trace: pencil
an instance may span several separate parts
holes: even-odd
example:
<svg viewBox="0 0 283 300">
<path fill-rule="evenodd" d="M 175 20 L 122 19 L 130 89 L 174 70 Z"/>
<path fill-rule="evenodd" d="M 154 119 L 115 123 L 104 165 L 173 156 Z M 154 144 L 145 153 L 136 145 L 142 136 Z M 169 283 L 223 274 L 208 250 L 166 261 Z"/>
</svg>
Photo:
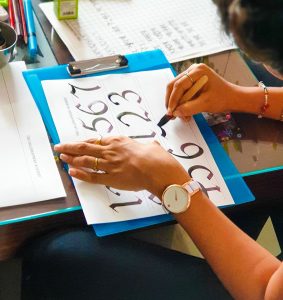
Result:
<svg viewBox="0 0 283 300">
<path fill-rule="evenodd" d="M 27 32 L 26 23 L 24 11 L 23 0 L 18 0 L 20 12 L 21 24 L 22 25 L 23 37 L 25 43 L 26 45 L 28 41 Z"/>
<path fill-rule="evenodd" d="M 12 0 L 9 0 L 8 5 L 9 21 L 11 26 L 15 29 L 15 20 L 14 13 L 13 4 Z"/>
<path fill-rule="evenodd" d="M 15 26 L 15 30 L 17 34 L 17 36 L 21 36 L 20 37 L 23 35 L 22 28 L 22 24 L 21 26 L 22 20 L 20 18 L 20 12 L 19 5 L 17 1 L 18 0 L 12 0 L 12 4 L 14 16 Z"/>
<path fill-rule="evenodd" d="M 184 94 L 179 103 L 178 106 L 183 104 L 188 101 L 189 101 L 194 97 L 197 92 L 201 90 L 202 87 L 207 83 L 208 79 L 207 75 L 203 75 L 200 79 L 198 79 L 190 89 Z M 165 114 L 160 120 L 157 125 L 160 127 L 164 126 L 167 122 L 173 118 L 174 116 L 169 115 Z"/>
</svg>

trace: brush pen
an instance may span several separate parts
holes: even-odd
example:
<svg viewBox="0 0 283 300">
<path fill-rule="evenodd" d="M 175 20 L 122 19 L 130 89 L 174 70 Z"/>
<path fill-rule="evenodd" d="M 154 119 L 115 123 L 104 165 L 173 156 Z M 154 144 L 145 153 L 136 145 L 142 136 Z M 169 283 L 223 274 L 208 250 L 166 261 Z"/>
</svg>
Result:
<svg viewBox="0 0 283 300">
<path fill-rule="evenodd" d="M 208 79 L 207 75 L 204 75 L 198 79 L 194 84 L 184 95 L 181 99 L 177 106 L 179 106 L 183 104 L 188 101 L 191 101 L 195 94 L 202 89 L 203 86 L 207 83 Z M 160 127 L 164 126 L 166 123 L 174 117 L 173 115 L 169 115 L 165 114 L 160 120 L 157 125 Z"/>
</svg>

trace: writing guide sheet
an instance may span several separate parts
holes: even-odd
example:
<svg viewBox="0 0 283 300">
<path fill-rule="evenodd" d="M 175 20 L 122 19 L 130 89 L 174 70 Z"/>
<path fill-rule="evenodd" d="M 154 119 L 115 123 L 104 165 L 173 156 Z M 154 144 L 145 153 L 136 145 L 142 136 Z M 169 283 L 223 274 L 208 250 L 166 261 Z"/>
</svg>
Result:
<svg viewBox="0 0 283 300">
<path fill-rule="evenodd" d="M 111 55 L 133 53 L 156 49 L 161 49 L 171 63 L 195 57 L 203 56 L 235 48 L 234 42 L 223 31 L 216 7 L 211 0 L 157 0 L 153 1 L 135 0 L 126 1 L 122 0 L 80 0 L 78 19 L 72 20 L 59 21 L 54 13 L 53 2 L 39 4 L 42 10 L 71 53 L 75 60 L 91 59 Z"/>
<path fill-rule="evenodd" d="M 90 139 L 100 134 L 104 137 L 112 135 L 124 135 L 133 138 L 142 143 L 147 143 L 156 140 L 180 162 L 207 191 L 208 195 L 215 205 L 220 206 L 234 203 L 232 198 L 206 143 L 201 134 L 194 120 L 185 123 L 179 119 L 172 120 L 161 128 L 156 125 L 166 111 L 164 103 L 166 86 L 169 81 L 173 79 L 173 75 L 170 69 L 123 74 L 116 74 L 76 79 L 41 81 L 55 125 L 62 143 Z M 101 185 L 87 183 L 74 178 L 74 184 L 87 220 L 88 224 L 94 224 L 128 220 L 159 215 L 166 213 L 163 208 L 159 199 L 146 191 L 135 192 L 118 190 Z"/>
<path fill-rule="evenodd" d="M 14 63 L 10 63 L 0 71 L 0 130 L 1 148 L 0 163 L 1 167 L 0 178 L 0 207 L 17 205 L 58 198 L 66 196 L 64 188 L 57 168 L 42 119 L 22 75 L 25 68 L 24 62 L 18 62 Z"/>
</svg>

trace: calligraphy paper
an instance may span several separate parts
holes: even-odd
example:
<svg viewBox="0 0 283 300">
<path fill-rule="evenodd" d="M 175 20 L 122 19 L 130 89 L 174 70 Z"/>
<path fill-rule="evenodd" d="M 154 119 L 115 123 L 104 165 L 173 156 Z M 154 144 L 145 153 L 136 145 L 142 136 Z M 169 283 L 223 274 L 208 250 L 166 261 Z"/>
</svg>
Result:
<svg viewBox="0 0 283 300">
<path fill-rule="evenodd" d="M 162 129 L 156 125 L 160 119 L 166 112 L 164 103 L 166 86 L 169 81 L 173 79 L 173 75 L 170 69 L 123 74 L 116 74 L 76 79 L 41 81 L 61 143 L 85 140 L 101 134 L 103 137 L 115 135 L 124 135 L 129 136 L 143 143 L 147 143 L 156 140 L 180 162 L 189 173 L 201 184 L 211 200 L 218 206 L 228 205 L 234 202 L 213 158 L 193 118 L 188 124 L 178 119 L 168 122 Z M 128 220 L 158 215 L 166 213 L 158 199 L 146 191 L 136 192 L 121 191 L 100 185 L 87 183 L 74 179 L 74 183 L 88 223 L 93 224 Z"/>
</svg>

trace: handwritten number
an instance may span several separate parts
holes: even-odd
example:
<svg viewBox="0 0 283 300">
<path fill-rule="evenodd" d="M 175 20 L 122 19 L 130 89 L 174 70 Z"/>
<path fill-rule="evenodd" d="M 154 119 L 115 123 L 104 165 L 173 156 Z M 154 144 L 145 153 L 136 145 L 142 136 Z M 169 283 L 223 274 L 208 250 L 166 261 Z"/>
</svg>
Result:
<svg viewBox="0 0 283 300">
<path fill-rule="evenodd" d="M 136 113 L 132 112 L 123 112 L 117 115 L 117 119 L 124 124 L 129 127 L 130 125 L 127 123 L 123 122 L 122 118 L 125 116 L 130 115 L 138 117 L 148 122 L 151 121 L 148 117 L 148 113 L 146 111 L 145 113 L 145 117 L 142 116 Z"/>
<path fill-rule="evenodd" d="M 200 169 L 204 169 L 204 170 L 208 171 L 207 179 L 211 180 L 212 176 L 213 178 L 213 174 L 207 167 L 200 165 L 195 165 L 191 167 L 188 170 L 189 175 L 192 177 L 193 177 L 192 173 L 196 170 Z"/>
<path fill-rule="evenodd" d="M 108 111 L 108 107 L 103 101 L 97 100 L 99 101 L 94 101 L 92 102 L 87 106 L 90 111 L 87 111 L 81 108 L 82 105 L 81 104 L 77 104 L 75 107 L 81 111 L 88 114 L 95 115 L 100 115 L 106 113 Z M 93 106 L 98 103 L 99 103 L 103 104 L 103 108 L 100 111 L 96 112 L 92 109 L 92 105 Z"/>
<path fill-rule="evenodd" d="M 204 187 L 202 183 L 198 182 L 201 187 L 201 190 L 205 193 L 208 198 L 209 198 L 208 192 L 216 191 L 221 192 L 220 187 L 218 186 L 209 187 L 209 188 Z"/>
<path fill-rule="evenodd" d="M 87 126 L 84 122 L 84 121 L 81 120 L 82 124 L 82 126 L 86 129 L 94 131 L 97 131 L 96 127 L 97 123 L 103 121 L 108 123 L 109 124 L 108 128 L 107 133 L 109 133 L 113 130 L 113 126 L 108 119 L 101 117 L 97 118 L 92 121 L 92 127 Z"/>
<path fill-rule="evenodd" d="M 109 191 L 117 196 L 121 196 L 121 194 L 120 193 L 115 191 L 109 186 L 105 186 Z"/>
<path fill-rule="evenodd" d="M 174 153 L 172 149 L 169 149 L 168 152 L 175 156 L 186 159 L 192 159 L 196 158 L 200 156 L 204 153 L 204 151 L 201 147 L 194 143 L 183 143 L 180 148 L 183 153 L 187 155 L 183 156 L 185 155 L 178 155 Z M 185 151 L 187 147 L 191 147 L 189 146 L 194 146 L 198 148 L 197 152 L 195 154 L 191 155 L 187 154 Z"/>
<path fill-rule="evenodd" d="M 134 139 L 143 138 L 154 138 L 156 136 L 156 132 L 152 131 L 152 133 L 147 135 L 138 135 L 130 136 L 128 137 Z"/>
<path fill-rule="evenodd" d="M 192 177 L 193 177 L 193 173 L 195 170 L 202 169 L 208 171 L 207 179 L 211 180 L 213 176 L 213 173 L 207 167 L 200 165 L 196 165 L 191 167 L 188 169 L 188 174 Z M 220 187 L 216 185 L 212 187 L 207 187 L 209 188 L 204 187 L 199 181 L 200 187 L 201 185 L 202 190 L 209 198 L 208 193 L 209 192 L 216 191 L 221 192 L 221 191 Z"/>
<path fill-rule="evenodd" d="M 76 95 L 75 94 L 77 89 L 80 90 L 87 91 L 91 91 L 100 89 L 101 87 L 97 85 L 98 86 L 87 88 L 82 88 L 69 83 L 67 83 L 71 86 L 71 90 L 70 93 L 74 95 L 76 97 L 78 96 Z"/>
<path fill-rule="evenodd" d="M 164 206 L 163 207 L 162 203 L 159 198 L 155 196 L 155 195 L 151 193 L 148 197 L 148 199 L 155 203 L 156 204 L 161 206 L 164 212 L 168 214 L 168 212 Z"/>
<path fill-rule="evenodd" d="M 122 92 L 122 95 L 118 94 L 120 93 L 113 92 L 109 94 L 108 93 L 108 98 L 112 103 L 116 105 L 120 105 L 120 103 L 111 99 L 116 96 L 117 96 L 123 99 L 124 100 L 129 101 L 129 99 L 127 99 L 126 95 L 129 94 L 133 94 L 137 96 L 137 100 L 136 101 L 137 103 L 141 103 L 142 99 L 137 93 L 131 90 L 126 90 Z"/>
<path fill-rule="evenodd" d="M 109 207 L 115 211 L 115 212 L 119 212 L 116 209 L 116 207 L 122 207 L 136 205 L 140 205 L 142 202 L 142 200 L 138 198 L 138 200 L 137 201 L 133 201 L 118 203 L 112 203 Z"/>
</svg>

